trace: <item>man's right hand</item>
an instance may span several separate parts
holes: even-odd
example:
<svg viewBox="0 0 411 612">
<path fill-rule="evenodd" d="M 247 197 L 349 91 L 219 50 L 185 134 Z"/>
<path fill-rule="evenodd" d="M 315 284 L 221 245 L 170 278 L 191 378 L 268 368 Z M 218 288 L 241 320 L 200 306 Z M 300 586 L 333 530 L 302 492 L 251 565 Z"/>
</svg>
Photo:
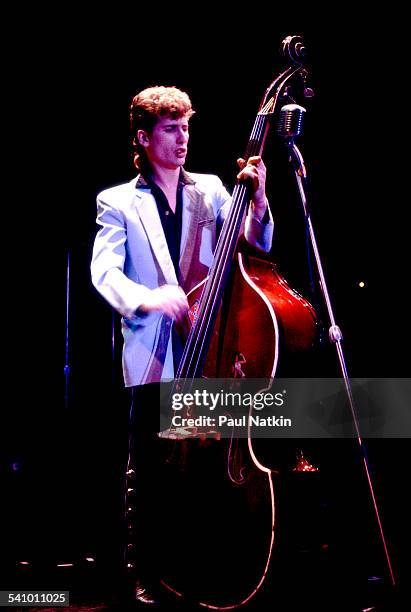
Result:
<svg viewBox="0 0 411 612">
<path fill-rule="evenodd" d="M 151 291 L 151 293 L 139 307 L 138 311 L 145 313 L 156 312 L 161 312 L 173 319 L 179 321 L 185 316 L 189 308 L 187 298 L 180 286 L 170 285 L 164 285 Z"/>
</svg>

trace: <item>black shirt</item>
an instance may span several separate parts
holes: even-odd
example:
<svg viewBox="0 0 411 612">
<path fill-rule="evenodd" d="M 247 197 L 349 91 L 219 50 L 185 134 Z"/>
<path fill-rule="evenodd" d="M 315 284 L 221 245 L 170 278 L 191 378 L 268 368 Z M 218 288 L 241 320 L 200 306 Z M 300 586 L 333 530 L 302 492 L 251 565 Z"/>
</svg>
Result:
<svg viewBox="0 0 411 612">
<path fill-rule="evenodd" d="M 160 187 L 149 178 L 147 182 L 155 199 L 171 258 L 173 262 L 177 278 L 179 277 L 179 267 L 182 221 L 182 191 L 184 183 L 181 179 L 181 173 L 177 188 L 176 210 L 173 212 L 164 193 Z"/>
</svg>

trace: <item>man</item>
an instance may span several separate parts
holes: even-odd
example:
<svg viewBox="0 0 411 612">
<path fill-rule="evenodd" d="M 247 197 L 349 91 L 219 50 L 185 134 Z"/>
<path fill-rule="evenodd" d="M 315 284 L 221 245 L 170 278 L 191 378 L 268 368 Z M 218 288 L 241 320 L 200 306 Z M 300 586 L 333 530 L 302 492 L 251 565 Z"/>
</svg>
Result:
<svg viewBox="0 0 411 612">
<path fill-rule="evenodd" d="M 148 441 L 153 439 L 149 432 L 155 431 L 158 411 L 150 399 L 150 384 L 173 378 L 182 350 L 181 342 L 172 323 L 182 318 L 188 309 L 186 294 L 205 277 L 212 262 L 218 233 L 230 207 L 230 196 L 217 176 L 188 173 L 184 169 L 189 138 L 189 121 L 194 112 L 187 94 L 174 87 L 152 87 L 142 91 L 133 98 L 130 114 L 134 151 L 134 162 L 140 174 L 130 182 L 108 189 L 99 194 L 97 222 L 100 226 L 95 241 L 91 266 L 93 285 L 122 316 L 123 345 L 123 369 L 125 385 L 132 388 L 133 398 L 132 438 L 130 449 L 131 472 L 140 478 L 139 491 L 147 487 L 140 503 L 155 498 L 152 476 L 148 478 L 146 466 L 155 464 L 155 447 Z M 244 237 L 255 247 L 268 251 L 271 247 L 273 222 L 265 193 L 266 170 L 262 159 L 256 156 L 247 160 L 237 160 L 240 167 L 239 180 L 251 180 L 252 199 L 245 223 Z M 147 535 L 151 530 L 144 525 L 144 534 L 137 545 L 140 550 L 141 565 L 152 566 L 145 574 L 152 580 L 156 562 L 152 537 Z M 154 601 L 142 585 L 137 591 L 137 599 L 147 603 Z M 149 522 L 153 512 L 147 511 L 145 519 Z"/>
</svg>

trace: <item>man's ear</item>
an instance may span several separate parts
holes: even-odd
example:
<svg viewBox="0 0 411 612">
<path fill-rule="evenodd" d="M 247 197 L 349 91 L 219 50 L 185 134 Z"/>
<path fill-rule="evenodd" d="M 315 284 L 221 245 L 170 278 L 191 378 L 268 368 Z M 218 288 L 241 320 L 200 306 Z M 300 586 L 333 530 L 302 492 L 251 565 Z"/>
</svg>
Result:
<svg viewBox="0 0 411 612">
<path fill-rule="evenodd" d="M 147 147 L 149 143 L 147 132 L 144 130 L 141 129 L 137 131 L 137 139 L 139 144 L 144 147 Z"/>
</svg>

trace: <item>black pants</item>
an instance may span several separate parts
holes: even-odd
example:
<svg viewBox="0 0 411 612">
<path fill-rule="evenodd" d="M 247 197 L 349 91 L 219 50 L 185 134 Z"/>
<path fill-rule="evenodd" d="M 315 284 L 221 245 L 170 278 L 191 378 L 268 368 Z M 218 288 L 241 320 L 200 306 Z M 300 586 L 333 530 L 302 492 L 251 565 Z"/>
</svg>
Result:
<svg viewBox="0 0 411 612">
<path fill-rule="evenodd" d="M 158 522 L 161 511 L 159 503 L 161 489 L 159 463 L 159 440 L 157 434 L 159 430 L 159 384 L 151 384 L 131 388 L 132 401 L 129 425 L 129 456 L 127 468 L 125 502 L 127 534 L 126 563 L 131 575 L 144 581 L 150 582 L 157 581 L 160 576 L 160 563 L 161 559 L 160 544 L 160 532 Z"/>
</svg>

